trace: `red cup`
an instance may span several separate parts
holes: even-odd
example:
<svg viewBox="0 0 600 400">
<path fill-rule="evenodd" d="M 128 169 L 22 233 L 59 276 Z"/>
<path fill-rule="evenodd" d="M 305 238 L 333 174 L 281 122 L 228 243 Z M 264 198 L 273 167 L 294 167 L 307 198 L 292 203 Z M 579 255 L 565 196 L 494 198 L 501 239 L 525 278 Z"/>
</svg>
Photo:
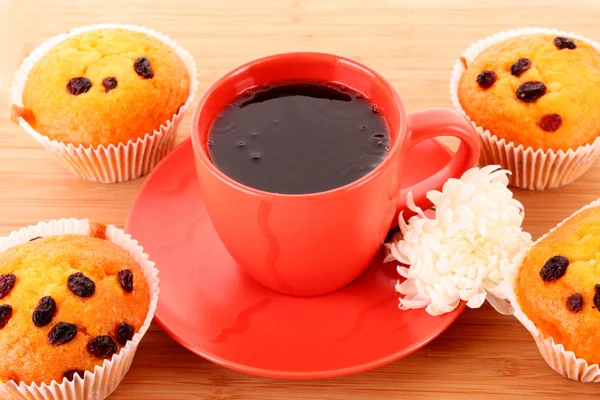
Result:
<svg viewBox="0 0 600 400">
<path fill-rule="evenodd" d="M 289 295 L 302 296 L 323 295 L 344 287 L 364 272 L 378 253 L 400 210 L 404 209 L 408 190 L 412 190 L 417 205 L 425 208 L 430 205 L 425 196 L 427 190 L 438 189 L 451 177 L 457 177 L 476 164 L 480 153 L 480 139 L 466 118 L 450 109 L 433 109 L 407 114 L 397 93 L 387 80 L 370 68 L 350 59 L 330 54 L 301 52 L 274 55 L 252 61 L 230 71 L 210 86 L 200 100 L 193 117 L 192 137 L 198 176 L 208 214 L 223 244 L 242 269 L 250 276 L 270 289 Z M 244 91 L 254 87 L 295 81 L 326 82 L 344 85 L 362 94 L 378 107 L 390 127 L 391 143 L 389 153 L 382 163 L 364 177 L 342 187 L 319 193 L 296 195 L 269 193 L 240 184 L 219 171 L 210 160 L 207 145 L 209 129 L 216 115 Z M 401 192 L 405 153 L 409 148 L 422 141 L 437 136 L 455 136 L 461 140 L 461 145 L 448 167 L 423 182 Z"/>
</svg>

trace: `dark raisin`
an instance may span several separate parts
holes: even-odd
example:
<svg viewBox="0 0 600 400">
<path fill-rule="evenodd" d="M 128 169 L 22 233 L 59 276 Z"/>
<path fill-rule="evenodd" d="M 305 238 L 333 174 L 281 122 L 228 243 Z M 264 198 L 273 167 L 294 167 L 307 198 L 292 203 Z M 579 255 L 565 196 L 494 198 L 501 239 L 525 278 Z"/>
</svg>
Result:
<svg viewBox="0 0 600 400">
<path fill-rule="evenodd" d="M 565 37 L 555 37 L 554 42 L 555 46 L 560 50 L 564 49 L 568 49 L 572 50 L 576 48 L 576 44 L 573 39 L 572 39 Z"/>
<path fill-rule="evenodd" d="M 42 327 L 48 325 L 52 320 L 55 315 L 57 308 L 56 303 L 51 296 L 45 296 L 40 299 L 33 313 L 32 318 L 33 323 L 37 327 Z"/>
<path fill-rule="evenodd" d="M 87 92 L 91 89 L 92 85 L 91 81 L 87 78 L 83 77 L 79 77 L 75 78 L 72 78 L 67 84 L 66 88 L 69 93 L 76 96 Z"/>
<path fill-rule="evenodd" d="M 63 376 L 63 377 L 67 379 L 67 381 L 73 381 L 75 376 L 76 375 L 77 375 L 82 378 L 84 377 L 84 375 L 85 371 L 81 370 L 73 369 L 74 370 L 69 370 L 64 373 Z"/>
<path fill-rule="evenodd" d="M 80 272 L 68 276 L 67 287 L 75 294 L 80 297 L 86 298 L 92 296 L 95 292 L 95 283 L 90 279 Z"/>
<path fill-rule="evenodd" d="M 488 70 L 483 70 L 477 77 L 477 82 L 479 86 L 485 89 L 489 88 L 490 87 L 494 84 L 497 79 L 497 75 L 494 71 Z"/>
<path fill-rule="evenodd" d="M 90 341 L 87 346 L 87 349 L 89 353 L 98 358 L 108 359 L 109 358 L 116 353 L 118 349 L 116 344 L 113 339 L 109 336 L 98 336 Z"/>
<path fill-rule="evenodd" d="M 532 61 L 527 58 L 520 58 L 511 66 L 510 70 L 511 74 L 517 77 L 518 77 L 532 66 Z"/>
<path fill-rule="evenodd" d="M 13 313 L 13 311 L 12 306 L 11 306 L 7 304 L 3 304 L 5 305 L 0 305 L 0 329 L 3 329 L 7 324 L 11 318 Z"/>
<path fill-rule="evenodd" d="M 134 277 L 132 271 L 128 270 L 129 269 L 120 270 L 117 276 L 119 282 L 121 286 L 125 292 L 132 292 L 133 290 L 133 279 Z"/>
<path fill-rule="evenodd" d="M 600 310 L 600 284 L 596 284 L 595 287 L 595 294 L 593 300 L 594 305 L 596 309 Z"/>
<path fill-rule="evenodd" d="M 124 322 L 122 322 L 119 326 L 117 330 L 117 340 L 121 345 L 125 346 L 127 342 L 133 338 L 135 331 L 134 327 Z"/>
<path fill-rule="evenodd" d="M 550 258 L 546 262 L 540 271 L 540 276 L 544 282 L 552 282 L 557 280 L 563 276 L 566 272 L 567 268 L 569 264 L 569 260 L 563 256 L 558 255 Z"/>
<path fill-rule="evenodd" d="M 37 236 L 39 237 L 35 237 L 29 240 L 29 242 L 30 242 L 43 238 L 41 237 Z"/>
<path fill-rule="evenodd" d="M 583 307 L 583 298 L 581 294 L 577 293 L 568 297 L 566 301 L 566 305 L 568 310 L 576 313 L 580 311 Z"/>
<path fill-rule="evenodd" d="M 546 87 L 543 82 L 535 81 L 528 81 L 520 85 L 516 92 L 518 98 L 523 101 L 528 103 L 533 102 L 543 96 L 546 92 Z"/>
<path fill-rule="evenodd" d="M 105 93 L 107 93 L 116 88 L 118 85 L 117 79 L 114 77 L 105 77 L 102 82 L 103 86 L 105 89 Z"/>
<path fill-rule="evenodd" d="M 63 322 L 60 322 L 52 328 L 48 334 L 48 340 L 51 345 L 55 346 L 59 346 L 67 343 L 73 340 L 76 336 L 78 332 L 78 328 L 75 324 Z"/>
<path fill-rule="evenodd" d="M 557 114 L 553 113 L 551 114 L 547 114 L 543 116 L 540 120 L 539 125 L 542 130 L 549 132 L 554 132 L 560 128 L 562 124 L 562 117 Z"/>
<path fill-rule="evenodd" d="M 144 57 L 138 57 L 134 62 L 134 69 L 137 74 L 145 79 L 150 79 L 154 77 L 154 73 L 153 72 L 149 61 L 148 58 Z"/>
<path fill-rule="evenodd" d="M 14 286 L 16 281 L 16 276 L 13 274 L 3 274 L 5 275 L 0 275 L 0 299 L 4 298 L 5 297 L 10 293 Z"/>
</svg>

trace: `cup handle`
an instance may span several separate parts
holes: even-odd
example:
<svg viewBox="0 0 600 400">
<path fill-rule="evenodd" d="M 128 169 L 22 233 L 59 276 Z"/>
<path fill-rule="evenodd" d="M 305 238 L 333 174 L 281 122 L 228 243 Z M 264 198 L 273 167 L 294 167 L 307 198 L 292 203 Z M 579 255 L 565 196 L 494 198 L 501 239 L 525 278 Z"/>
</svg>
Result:
<svg viewBox="0 0 600 400">
<path fill-rule="evenodd" d="M 441 170 L 424 180 L 401 191 L 394 225 L 396 225 L 399 213 L 404 210 L 404 217 L 415 214 L 407 209 L 406 200 L 408 192 L 412 192 L 413 198 L 416 205 L 424 210 L 429 208 L 433 205 L 426 197 L 427 192 L 431 190 L 440 190 L 445 182 L 451 178 L 459 178 L 467 170 L 477 165 L 481 148 L 480 139 L 474 128 L 468 119 L 462 115 L 452 110 L 440 108 L 434 108 L 408 114 L 409 148 L 425 140 L 440 136 L 453 136 L 462 140 L 459 148 L 450 162 Z"/>
</svg>

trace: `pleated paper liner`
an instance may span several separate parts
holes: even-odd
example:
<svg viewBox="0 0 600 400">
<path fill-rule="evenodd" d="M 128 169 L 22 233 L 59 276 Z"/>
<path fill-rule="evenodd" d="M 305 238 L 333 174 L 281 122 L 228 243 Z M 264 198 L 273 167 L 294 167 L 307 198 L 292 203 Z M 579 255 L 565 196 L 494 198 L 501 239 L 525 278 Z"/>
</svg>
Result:
<svg viewBox="0 0 600 400">
<path fill-rule="evenodd" d="M 471 120 L 482 141 L 481 165 L 499 165 L 504 169 L 511 170 L 510 185 L 515 187 L 532 190 L 540 190 L 557 188 L 572 183 L 591 168 L 597 157 L 600 146 L 600 137 L 593 142 L 574 149 L 556 151 L 552 150 L 535 149 L 514 144 L 498 137 L 494 133 L 479 126 Z M 472 44 L 463 54 L 463 58 L 456 61 L 450 80 L 450 96 L 455 109 L 468 117 L 461 105 L 458 98 L 458 87 L 461 78 L 466 69 L 463 60 L 469 64 L 485 49 L 495 44 L 514 37 L 535 34 L 547 34 L 569 37 L 586 42 L 600 51 L 600 44 L 576 34 L 548 28 L 538 28 L 532 27 L 506 31 L 495 34 Z"/>
<path fill-rule="evenodd" d="M 600 366 L 597 364 L 590 364 L 585 360 L 576 356 L 573 351 L 566 350 L 563 345 L 555 342 L 553 338 L 544 336 L 537 328 L 533 322 L 527 317 L 521 309 L 517 301 L 514 288 L 518 271 L 515 271 L 515 275 L 506 277 L 506 296 L 514 309 L 514 315 L 525 327 L 530 332 L 536 343 L 541 355 L 550 367 L 563 376 L 576 381 L 585 382 L 600 382 Z M 541 241 L 549 234 L 560 227 L 571 218 L 581 212 L 587 209 L 600 206 L 600 199 L 599 199 L 582 208 L 564 220 L 534 243 L 533 247 Z M 520 254 L 519 266 L 527 253 L 527 249 Z"/>
<path fill-rule="evenodd" d="M 142 271 L 148 282 L 150 298 L 150 305 L 144 324 L 129 342 L 116 354 L 109 360 L 105 360 L 102 366 L 96 366 L 94 371 L 86 371 L 83 378 L 76 374 L 72 382 L 65 379 L 60 382 L 53 381 L 49 384 L 28 384 L 11 381 L 7 383 L 0 383 L 0 399 L 26 400 L 102 400 L 109 396 L 117 387 L 128 372 L 134 358 L 137 347 L 150 326 L 157 306 L 159 291 L 158 271 L 141 246 L 124 231 L 113 226 L 109 225 L 106 230 L 106 238 L 129 252 L 132 257 L 141 267 Z M 8 236 L 0 239 L 0 252 L 19 244 L 27 242 L 33 238 L 69 234 L 90 235 L 90 224 L 89 220 L 65 219 L 44 222 L 15 231 Z"/>
<path fill-rule="evenodd" d="M 23 62 L 13 77 L 10 93 L 10 103 L 17 106 L 22 106 L 23 90 L 29 74 L 36 63 L 49 51 L 65 39 L 87 32 L 103 29 L 125 29 L 143 33 L 156 38 L 170 46 L 183 61 L 187 68 L 190 79 L 190 93 L 185 103 L 171 119 L 138 139 L 116 145 L 78 146 L 53 140 L 33 129 L 24 118 L 18 117 L 18 122 L 35 140 L 54 153 L 57 159 L 74 174 L 91 181 L 106 183 L 116 183 L 136 179 L 149 173 L 152 169 L 174 146 L 177 129 L 185 113 L 193 100 L 198 87 L 196 63 L 191 55 L 167 36 L 150 29 L 138 26 L 113 24 L 101 24 L 81 27 L 54 37 L 37 47 Z"/>
</svg>

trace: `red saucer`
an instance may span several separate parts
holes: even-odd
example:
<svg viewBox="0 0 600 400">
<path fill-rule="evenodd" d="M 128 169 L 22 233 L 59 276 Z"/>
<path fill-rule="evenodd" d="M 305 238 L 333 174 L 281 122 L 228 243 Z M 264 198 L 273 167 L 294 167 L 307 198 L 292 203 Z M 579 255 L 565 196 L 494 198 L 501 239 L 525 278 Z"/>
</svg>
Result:
<svg viewBox="0 0 600 400">
<path fill-rule="evenodd" d="M 188 138 L 163 160 L 147 178 L 128 218 L 126 229 L 145 249 L 160 270 L 161 290 L 155 321 L 174 339 L 194 353 L 223 366 L 247 373 L 274 378 L 299 379 L 324 378 L 351 374 L 375 368 L 401 358 L 422 347 L 443 332 L 463 311 L 464 303 L 455 312 L 433 318 L 423 310 L 401 311 L 398 307 L 398 295 L 394 288 L 398 276 L 395 262 L 382 264 L 382 254 L 360 278 L 345 288 L 329 295 L 311 298 L 298 298 L 281 295 L 263 287 L 242 273 L 220 242 L 207 215 L 196 178 L 191 142 Z M 413 148 L 407 158 L 404 180 L 408 186 L 416 183 L 442 169 L 451 159 L 451 151 L 434 140 L 427 140 Z M 330 245 L 344 246 L 343 237 Z"/>
</svg>

